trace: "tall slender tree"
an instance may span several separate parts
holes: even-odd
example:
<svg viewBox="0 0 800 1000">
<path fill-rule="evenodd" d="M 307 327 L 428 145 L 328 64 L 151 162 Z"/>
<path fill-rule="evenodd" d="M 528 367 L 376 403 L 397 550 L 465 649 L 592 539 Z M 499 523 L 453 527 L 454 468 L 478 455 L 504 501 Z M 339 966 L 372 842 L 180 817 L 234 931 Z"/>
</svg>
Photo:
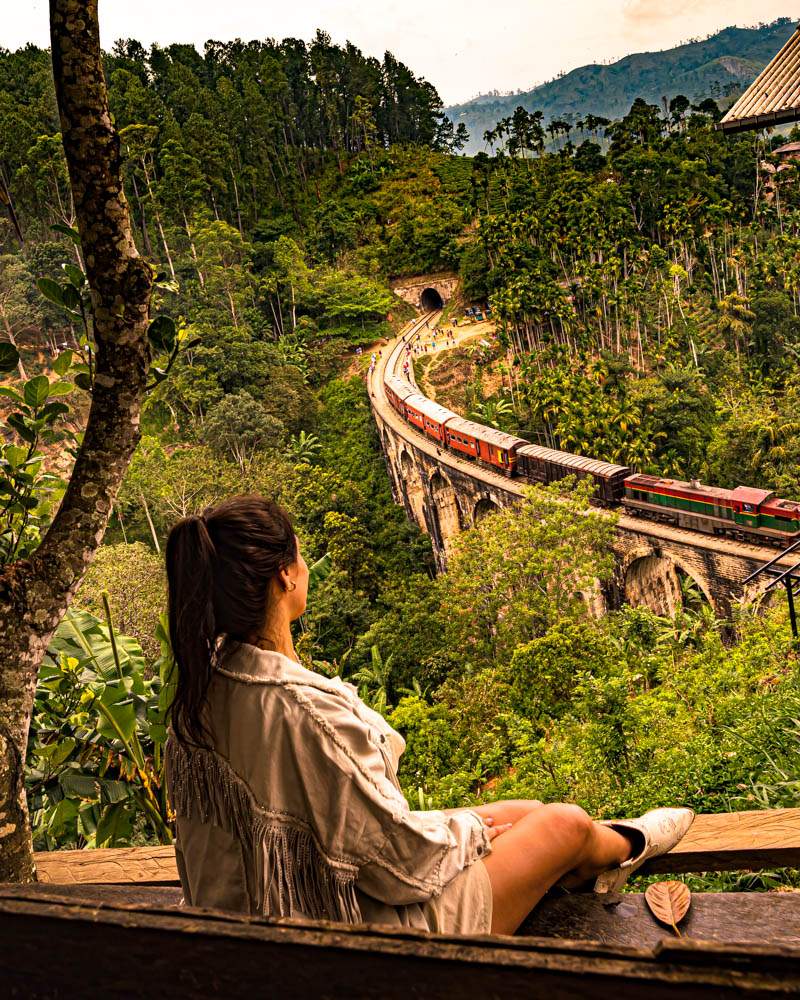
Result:
<svg viewBox="0 0 800 1000">
<path fill-rule="evenodd" d="M 0 881 L 32 881 L 35 877 L 23 776 L 28 732 L 39 666 L 54 631 L 63 616 L 105 532 L 114 499 L 139 437 L 139 419 L 150 359 L 147 335 L 153 271 L 136 251 L 122 182 L 119 140 L 109 112 L 98 26 L 98 0 L 49 0 L 53 71 L 64 147 L 93 307 L 96 365 L 89 416 L 84 438 L 63 501 L 38 549 L 29 558 L 6 566 L 0 576 Z"/>
</svg>

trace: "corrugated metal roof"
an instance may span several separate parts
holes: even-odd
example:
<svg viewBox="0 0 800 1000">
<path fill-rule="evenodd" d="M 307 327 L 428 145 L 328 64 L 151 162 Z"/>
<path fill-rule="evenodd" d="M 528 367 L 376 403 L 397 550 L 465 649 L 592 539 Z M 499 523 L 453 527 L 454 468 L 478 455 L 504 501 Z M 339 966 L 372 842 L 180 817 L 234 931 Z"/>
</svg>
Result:
<svg viewBox="0 0 800 1000">
<path fill-rule="evenodd" d="M 406 397 L 404 402 L 427 417 L 439 423 L 443 423 L 456 416 L 452 411 L 429 399 L 420 393 L 416 392 Z"/>
<path fill-rule="evenodd" d="M 400 399 L 405 399 L 410 395 L 416 393 L 418 390 L 407 381 L 393 374 L 391 375 L 386 375 L 384 382 L 387 387 L 393 390 Z"/>
<path fill-rule="evenodd" d="M 518 454 L 564 466 L 586 474 L 599 475 L 607 478 L 619 474 L 626 474 L 630 471 L 628 467 L 624 467 L 594 459 L 529 444 L 518 449 Z"/>
<path fill-rule="evenodd" d="M 511 449 L 526 442 L 522 439 L 493 428 L 488 427 L 461 417 L 456 416 L 448 422 L 448 430 L 456 430 L 474 437 L 500 448 Z"/>
<path fill-rule="evenodd" d="M 723 131 L 732 132 L 763 128 L 768 126 L 800 119 L 800 26 L 794 34 L 723 118 L 717 127 Z"/>
</svg>

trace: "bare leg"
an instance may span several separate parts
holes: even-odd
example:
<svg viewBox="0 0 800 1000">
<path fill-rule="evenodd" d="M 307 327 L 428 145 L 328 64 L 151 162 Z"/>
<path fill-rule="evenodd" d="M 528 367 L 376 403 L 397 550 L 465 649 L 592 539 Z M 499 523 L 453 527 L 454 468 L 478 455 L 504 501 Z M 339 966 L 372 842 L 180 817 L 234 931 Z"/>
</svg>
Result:
<svg viewBox="0 0 800 1000">
<path fill-rule="evenodd" d="M 609 827 L 594 823 L 580 807 L 566 804 L 548 804 L 531 809 L 508 830 L 493 840 L 491 853 L 483 860 L 492 883 L 493 901 L 492 933 L 512 934 L 549 889 L 565 874 L 573 872 L 584 880 L 620 864 L 631 855 L 631 843 L 626 837 Z"/>
<path fill-rule="evenodd" d="M 542 802 L 538 800 L 518 799 L 506 799 L 473 807 L 471 811 L 477 812 L 485 820 L 491 818 L 497 827 L 508 823 L 516 823 L 532 811 L 542 806 Z"/>
</svg>

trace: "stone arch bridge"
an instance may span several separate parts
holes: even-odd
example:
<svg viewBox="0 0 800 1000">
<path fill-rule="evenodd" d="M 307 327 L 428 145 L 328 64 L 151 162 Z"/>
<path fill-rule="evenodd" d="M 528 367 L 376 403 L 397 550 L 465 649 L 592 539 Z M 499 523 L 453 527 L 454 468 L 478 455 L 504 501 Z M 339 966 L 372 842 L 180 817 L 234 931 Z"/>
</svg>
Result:
<svg viewBox="0 0 800 1000">
<path fill-rule="evenodd" d="M 658 614 L 672 615 L 680 604 L 682 582 L 691 581 L 720 617 L 727 617 L 738 601 L 756 596 L 757 589 L 744 588 L 742 580 L 776 554 L 775 550 L 684 530 L 623 514 L 620 518 L 614 546 L 616 569 L 613 580 L 600 591 L 583 596 L 596 614 L 619 607 L 623 602 L 647 606 Z M 430 536 L 438 568 L 445 568 L 454 537 L 492 511 L 517 502 L 523 489 L 519 483 L 447 453 L 402 420 L 387 401 L 383 388 L 383 370 L 393 371 L 401 356 L 402 346 L 399 341 L 385 353 L 371 380 L 372 406 L 396 501 L 404 505 L 410 519 Z"/>
</svg>

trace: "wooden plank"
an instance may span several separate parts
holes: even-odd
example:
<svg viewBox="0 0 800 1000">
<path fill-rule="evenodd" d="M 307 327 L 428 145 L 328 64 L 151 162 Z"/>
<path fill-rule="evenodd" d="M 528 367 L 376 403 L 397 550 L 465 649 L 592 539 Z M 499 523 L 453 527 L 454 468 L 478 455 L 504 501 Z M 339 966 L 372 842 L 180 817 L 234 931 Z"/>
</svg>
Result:
<svg viewBox="0 0 800 1000">
<path fill-rule="evenodd" d="M 642 869 L 642 874 L 711 871 L 754 870 L 776 866 L 800 866 L 800 808 L 721 814 L 700 814 L 682 841 L 670 854 L 649 861 Z M 179 881 L 172 846 L 78 851 L 38 852 L 35 857 L 39 881 L 47 883 L 171 884 Z"/>
<path fill-rule="evenodd" d="M 34 855 L 39 882 L 61 884 L 100 883 L 119 884 L 130 883 L 153 884 L 175 884 L 178 880 L 174 848 L 170 846 L 147 847 L 39 852 Z"/>
<path fill-rule="evenodd" d="M 183 895 L 180 886 L 169 885 L 125 884 L 102 884 L 82 883 L 61 885 L 46 883 L 23 885 L 0 884 L 0 897 L 16 897 L 21 893 L 27 898 L 39 898 L 67 903 L 77 903 L 99 907 L 107 905 L 114 907 L 131 906 L 161 910 L 172 909 L 181 905 Z"/>
<path fill-rule="evenodd" d="M 800 866 L 800 808 L 698 815 L 683 840 L 668 854 L 650 861 L 643 869 L 643 873 L 673 873 L 707 871 L 751 870 L 776 866 Z"/>
<path fill-rule="evenodd" d="M 669 945 L 676 939 L 672 930 L 658 923 L 647 908 L 642 894 L 626 893 L 612 899 L 590 894 L 551 895 L 541 903 L 519 931 L 517 935 L 599 942 L 609 945 L 652 950 L 657 946 Z M 800 949 L 800 892 L 770 892 L 766 893 L 714 893 L 694 894 L 689 912 L 679 930 L 692 941 L 710 941 L 729 944 L 790 945 Z M 181 898 L 181 888 L 165 886 L 86 884 L 60 886 L 40 884 L 25 887 L 25 897 L 96 906 L 136 906 L 162 910 L 179 907 Z"/>
<path fill-rule="evenodd" d="M 611 995 L 616 1000 L 709 996 L 718 998 L 791 996 L 800 992 L 800 951 L 773 944 L 766 947 L 725 947 L 709 942 L 675 942 L 647 951 L 556 940 L 486 937 L 458 938 L 407 931 L 240 918 L 195 910 L 179 912 L 50 900 L 23 887 L 0 888 L 0 977 L 4 995 L 31 998 L 66 998 L 98 995 L 119 998 L 165 998 L 281 996 L 281 1000 L 305 1000 L 309 997 L 449 1000 L 464 991 L 487 998 L 564 1000 Z"/>
<path fill-rule="evenodd" d="M 612 899 L 590 893 L 546 897 L 527 919 L 518 933 L 522 935 L 588 940 L 639 948 L 653 948 L 676 941 L 675 933 L 655 920 L 645 903 L 643 894 L 633 893 L 615 894 Z M 751 893 L 694 893 L 688 914 L 680 926 L 681 934 L 690 939 L 736 944 L 768 945 L 778 943 L 800 948 L 800 892 L 755 892 Z"/>
</svg>

